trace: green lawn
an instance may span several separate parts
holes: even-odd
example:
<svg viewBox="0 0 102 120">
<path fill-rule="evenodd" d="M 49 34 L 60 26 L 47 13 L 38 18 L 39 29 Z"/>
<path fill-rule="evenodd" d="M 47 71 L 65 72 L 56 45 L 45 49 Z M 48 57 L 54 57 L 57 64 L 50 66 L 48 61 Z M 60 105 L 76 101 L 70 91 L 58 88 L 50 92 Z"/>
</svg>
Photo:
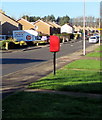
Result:
<svg viewBox="0 0 102 120">
<path fill-rule="evenodd" d="M 102 55 L 102 53 L 98 52 L 93 52 L 88 54 L 85 56 L 92 57 L 101 57 Z"/>
<path fill-rule="evenodd" d="M 92 52 L 86 55 L 88 57 L 95 57 L 100 59 L 100 68 L 102 71 L 102 59 L 101 61 L 102 57 L 102 45 L 98 47 L 98 48 L 93 51 L 95 52 Z"/>
<path fill-rule="evenodd" d="M 102 73 L 100 71 L 100 61 L 96 60 L 79 60 L 75 61 L 63 67 L 62 69 L 58 70 L 56 76 L 55 76 L 52 74 L 48 75 L 48 76 L 43 78 L 36 82 L 32 83 L 29 87 L 30 88 L 45 89 L 49 89 L 63 91 L 68 91 L 83 92 L 100 93 L 101 93 L 102 86 L 101 75 Z"/>
<path fill-rule="evenodd" d="M 82 98 L 72 97 L 65 95 L 60 95 L 48 93 L 42 93 L 25 92 L 21 92 L 7 98 L 8 99 L 3 100 L 3 119 L 7 118 L 10 120 L 14 120 L 25 119 L 29 120 L 33 119 L 36 120 L 37 118 L 41 119 L 42 118 L 54 119 L 58 118 L 62 119 L 67 118 L 75 120 L 77 119 L 80 120 L 89 120 L 87 119 L 94 120 L 101 120 L 101 113 L 102 103 L 100 99 L 96 99 Z"/>
<path fill-rule="evenodd" d="M 86 92 L 97 93 L 101 93 L 102 85 L 101 81 L 99 80 L 101 80 L 100 76 L 101 78 L 100 72 L 96 72 L 92 71 L 94 72 L 84 71 L 79 71 L 69 70 L 63 69 L 62 71 L 62 69 L 58 71 L 56 76 L 53 76 L 53 74 L 41 79 L 42 80 L 36 81 L 38 82 L 32 83 L 29 87 L 29 88 L 42 89 L 49 89 L 56 90 L 65 91 Z"/>
<path fill-rule="evenodd" d="M 95 51 L 102 51 L 102 45 L 101 45 L 97 48 L 96 49 Z"/>
<path fill-rule="evenodd" d="M 69 69 L 72 68 L 73 68 L 76 69 L 74 68 L 79 69 L 97 69 L 97 70 L 101 69 L 100 66 L 100 62 L 101 61 L 97 60 L 83 59 L 82 60 L 78 60 L 71 63 L 64 67 Z"/>
<path fill-rule="evenodd" d="M 91 57 L 102 57 L 102 44 L 101 46 L 97 48 L 92 52 L 86 55 L 86 56 Z"/>
</svg>

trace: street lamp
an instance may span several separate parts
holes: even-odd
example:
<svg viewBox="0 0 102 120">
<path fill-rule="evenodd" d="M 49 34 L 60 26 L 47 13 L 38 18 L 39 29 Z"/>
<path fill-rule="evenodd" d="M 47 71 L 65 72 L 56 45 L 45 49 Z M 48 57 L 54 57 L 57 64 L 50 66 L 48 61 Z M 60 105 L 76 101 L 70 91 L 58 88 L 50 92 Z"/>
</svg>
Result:
<svg viewBox="0 0 102 120">
<path fill-rule="evenodd" d="M 100 25 L 101 21 L 101 3 L 100 1 L 100 6 L 99 19 L 99 46 L 100 44 L 100 40 L 101 34 L 100 36 L 101 31 L 100 33 L 101 27 L 101 23 Z"/>
<path fill-rule="evenodd" d="M 83 55 L 85 55 L 86 54 L 85 49 L 85 0 L 84 1 L 84 10 L 83 23 Z"/>
<path fill-rule="evenodd" d="M 101 31 L 100 22 L 100 16 L 99 19 L 99 46 L 100 44 L 100 29 Z"/>
</svg>

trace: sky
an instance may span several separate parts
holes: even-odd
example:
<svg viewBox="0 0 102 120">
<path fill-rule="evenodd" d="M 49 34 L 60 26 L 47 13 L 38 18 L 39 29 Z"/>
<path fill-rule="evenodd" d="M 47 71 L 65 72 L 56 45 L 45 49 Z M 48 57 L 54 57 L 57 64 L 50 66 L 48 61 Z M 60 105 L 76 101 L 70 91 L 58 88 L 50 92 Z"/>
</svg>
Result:
<svg viewBox="0 0 102 120">
<path fill-rule="evenodd" d="M 51 0 L 54 2 L 40 1 L 38 0 L 37 2 L 35 1 L 29 0 L 29 2 L 27 1 L 24 2 L 24 0 L 18 0 L 14 2 L 13 0 L 10 1 L 2 0 L 0 6 L 3 11 L 5 11 L 5 13 L 9 16 L 14 18 L 17 19 L 21 18 L 23 15 L 34 16 L 44 17 L 45 16 L 54 14 L 53 15 L 57 18 L 59 15 L 60 17 L 68 15 L 71 18 L 83 16 L 84 12 L 84 0 L 74 1 L 76 0 L 66 1 L 64 0 L 59 2 L 55 0 L 56 1 Z M 96 18 L 100 16 L 100 1 L 95 1 L 93 0 L 93 2 L 91 1 L 85 2 L 85 15 L 88 16 L 92 16 L 96 17 Z"/>
</svg>

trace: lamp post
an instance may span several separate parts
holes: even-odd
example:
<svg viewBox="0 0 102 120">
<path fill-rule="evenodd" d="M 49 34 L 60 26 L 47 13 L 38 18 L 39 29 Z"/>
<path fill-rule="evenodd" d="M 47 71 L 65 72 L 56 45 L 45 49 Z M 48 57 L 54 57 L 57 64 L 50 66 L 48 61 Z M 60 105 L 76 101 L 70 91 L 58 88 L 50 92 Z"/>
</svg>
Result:
<svg viewBox="0 0 102 120">
<path fill-rule="evenodd" d="M 100 22 L 100 16 L 99 19 L 99 46 L 100 44 L 100 29 L 101 31 Z"/>
<path fill-rule="evenodd" d="M 85 55 L 86 54 L 85 49 L 85 0 L 84 1 L 84 10 L 83 23 L 83 55 Z"/>
<path fill-rule="evenodd" d="M 100 39 L 101 35 L 100 34 L 101 34 L 100 29 L 101 31 L 101 23 L 100 25 L 101 21 L 101 4 L 100 2 L 100 7 L 99 18 L 99 46 L 100 44 Z"/>
</svg>

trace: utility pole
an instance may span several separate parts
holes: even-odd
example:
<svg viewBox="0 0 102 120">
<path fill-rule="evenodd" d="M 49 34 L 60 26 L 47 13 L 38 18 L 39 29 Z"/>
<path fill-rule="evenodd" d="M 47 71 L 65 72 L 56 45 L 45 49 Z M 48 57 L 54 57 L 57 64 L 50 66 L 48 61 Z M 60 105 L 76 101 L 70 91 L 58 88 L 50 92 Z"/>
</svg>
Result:
<svg viewBox="0 0 102 120">
<path fill-rule="evenodd" d="M 86 54 L 85 49 L 85 0 L 84 1 L 84 10 L 83 23 L 83 55 L 85 55 Z"/>
</svg>

